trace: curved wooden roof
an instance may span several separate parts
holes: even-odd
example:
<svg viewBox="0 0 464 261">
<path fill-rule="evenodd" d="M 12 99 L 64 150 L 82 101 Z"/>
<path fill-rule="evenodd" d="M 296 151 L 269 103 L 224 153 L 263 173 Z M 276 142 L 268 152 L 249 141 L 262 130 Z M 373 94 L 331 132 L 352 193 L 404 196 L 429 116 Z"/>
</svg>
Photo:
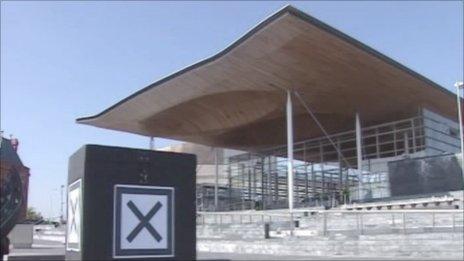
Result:
<svg viewBox="0 0 464 261">
<path fill-rule="evenodd" d="M 285 143 L 285 90 L 290 89 L 298 92 L 328 131 L 333 133 L 354 128 L 354 113 L 359 110 L 364 125 L 394 120 L 417 114 L 419 107 L 426 107 L 450 118 L 456 118 L 455 95 L 442 87 L 369 47 L 293 7 L 288 6 L 268 18 L 220 53 L 171 75 L 137 92 L 95 116 L 77 119 L 78 123 L 150 136 L 167 138 L 221 147 L 253 150 Z M 296 99 L 294 105 L 295 141 L 320 136 L 321 132 Z"/>
</svg>

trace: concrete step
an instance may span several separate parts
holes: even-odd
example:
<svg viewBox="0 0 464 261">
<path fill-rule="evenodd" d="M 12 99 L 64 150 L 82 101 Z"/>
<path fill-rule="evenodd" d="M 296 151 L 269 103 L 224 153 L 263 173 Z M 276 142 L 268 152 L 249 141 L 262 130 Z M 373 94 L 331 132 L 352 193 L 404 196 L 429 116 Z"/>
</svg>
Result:
<svg viewBox="0 0 464 261">
<path fill-rule="evenodd" d="M 457 233 L 453 235 L 441 234 L 412 236 L 392 235 L 385 237 L 361 236 L 357 239 L 347 238 L 341 238 L 337 239 L 326 237 L 318 237 L 306 238 L 298 237 L 281 239 L 259 240 L 242 240 L 238 241 L 228 240 L 199 240 L 197 246 L 199 251 L 259 254 L 292 255 L 325 256 L 362 256 L 367 257 L 371 256 L 376 257 L 427 257 L 462 258 L 463 252 L 463 233 Z"/>
<path fill-rule="evenodd" d="M 393 234 L 398 237 L 404 234 L 408 235 L 417 234 L 431 234 L 447 233 L 451 235 L 454 233 L 462 233 L 463 227 L 420 227 L 407 227 L 404 232 L 402 226 L 392 227 L 380 227 L 370 228 L 364 226 L 362 233 L 355 227 L 343 229 L 333 229 L 329 230 L 326 235 L 329 236 L 337 235 L 354 236 L 360 235 L 385 236 L 391 234 Z M 240 239 L 252 239 L 250 238 L 260 239 L 264 239 L 264 226 L 260 224 L 253 225 L 242 227 L 223 225 L 217 225 L 197 226 L 197 238 Z M 323 232 L 322 227 L 307 228 L 301 227 L 299 228 L 295 228 L 295 235 L 308 237 L 315 236 L 321 236 Z M 290 229 L 287 227 L 276 227 L 271 225 L 271 229 L 270 233 L 271 237 L 287 237 L 290 233 Z"/>
</svg>

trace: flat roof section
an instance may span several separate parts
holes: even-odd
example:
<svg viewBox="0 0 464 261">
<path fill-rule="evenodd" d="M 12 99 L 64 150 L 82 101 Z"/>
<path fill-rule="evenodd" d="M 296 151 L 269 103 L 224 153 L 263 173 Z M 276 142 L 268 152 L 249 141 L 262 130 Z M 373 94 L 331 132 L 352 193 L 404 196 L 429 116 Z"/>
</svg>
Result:
<svg viewBox="0 0 464 261">
<path fill-rule="evenodd" d="M 220 147 L 254 151 L 271 146 L 286 144 L 285 110 L 286 90 L 297 91 L 329 133 L 336 133 L 354 128 L 354 116 L 356 111 L 360 112 L 363 125 L 367 125 L 396 120 L 416 115 L 421 107 L 428 108 L 450 118 L 456 118 L 455 94 L 358 41 L 291 6 L 287 6 L 262 22 L 220 53 L 171 75 L 137 92 L 94 116 L 77 119 L 78 123 L 154 137 L 160 137 Z M 295 98 L 294 105 L 295 142 L 321 136 L 321 131 L 306 112 L 304 107 Z"/>
</svg>

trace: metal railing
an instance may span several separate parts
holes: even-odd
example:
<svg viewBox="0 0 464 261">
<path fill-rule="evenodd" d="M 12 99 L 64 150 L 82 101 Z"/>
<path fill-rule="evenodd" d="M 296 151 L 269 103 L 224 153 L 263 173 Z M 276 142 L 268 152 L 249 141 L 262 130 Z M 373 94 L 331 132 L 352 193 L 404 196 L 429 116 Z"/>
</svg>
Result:
<svg viewBox="0 0 464 261">
<path fill-rule="evenodd" d="M 433 209 L 399 210 L 362 210 L 360 211 L 338 210 L 299 209 L 292 212 L 295 219 L 300 223 L 305 222 L 309 224 L 301 224 L 298 230 L 313 229 L 317 229 L 319 235 L 327 235 L 331 232 L 341 233 L 346 232 L 361 235 L 368 233 L 402 233 L 435 232 L 442 230 L 449 232 L 462 232 L 464 223 L 464 214 L 462 210 L 458 209 L 445 209 L 441 210 Z M 256 229 L 264 229 L 264 224 L 269 224 L 273 229 L 286 230 L 290 230 L 290 213 L 287 211 L 245 211 L 241 212 L 197 212 L 197 225 L 219 225 L 227 229 L 227 225 L 248 224 L 256 224 Z M 447 221 L 445 225 L 437 223 L 437 218 Z M 346 226 L 342 228 L 337 227 L 341 222 Z M 376 215 L 374 220 L 375 224 L 369 218 L 374 215 Z M 373 225 L 378 227 L 373 229 Z"/>
</svg>

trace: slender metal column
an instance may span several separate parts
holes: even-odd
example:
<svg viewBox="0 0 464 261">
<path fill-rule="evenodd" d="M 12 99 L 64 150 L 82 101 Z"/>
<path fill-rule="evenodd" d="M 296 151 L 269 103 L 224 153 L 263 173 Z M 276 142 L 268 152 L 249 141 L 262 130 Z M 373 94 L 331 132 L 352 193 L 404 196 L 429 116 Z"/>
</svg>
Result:
<svg viewBox="0 0 464 261">
<path fill-rule="evenodd" d="M 231 170 L 231 166 L 229 161 L 229 164 L 227 166 L 228 184 L 228 197 L 229 195 L 228 201 L 229 205 L 228 210 L 233 210 L 232 207 L 232 183 Z"/>
<path fill-rule="evenodd" d="M 404 132 L 404 154 L 408 155 L 409 153 L 409 140 L 408 133 L 406 132 Z"/>
<path fill-rule="evenodd" d="M 149 148 L 150 150 L 154 150 L 155 148 L 155 144 L 154 137 L 150 137 Z"/>
<path fill-rule="evenodd" d="M 358 111 L 356 114 L 356 138 L 357 158 L 358 180 L 358 200 L 362 199 L 361 198 L 362 182 L 362 142 L 360 118 Z"/>
<path fill-rule="evenodd" d="M 398 153 L 397 142 L 397 135 L 396 124 L 397 123 L 393 124 L 393 139 L 394 151 L 394 155 L 396 156 L 398 155 L 397 151 Z"/>
<path fill-rule="evenodd" d="M 244 210 L 245 192 L 245 166 L 242 162 L 240 165 L 240 175 L 242 183 L 241 189 L 240 194 L 241 192 L 242 206 L 242 210 Z"/>
<path fill-rule="evenodd" d="M 253 180 L 252 190 L 253 196 L 252 195 L 253 201 L 253 210 L 255 207 L 255 202 L 257 199 L 258 194 L 257 189 L 257 175 L 256 170 L 257 172 L 256 166 L 253 166 L 252 174 L 253 174 L 252 180 Z"/>
<path fill-rule="evenodd" d="M 273 167 L 275 171 L 274 174 L 275 174 L 274 177 L 275 180 L 274 185 L 275 201 L 277 202 L 279 199 L 279 188 L 280 190 L 279 181 L 277 165 L 277 158 L 274 157 L 273 160 Z"/>
<path fill-rule="evenodd" d="M 61 198 L 60 206 L 61 204 L 60 219 L 60 223 L 63 223 L 64 221 L 64 210 L 63 212 L 64 206 L 64 185 L 61 185 L 61 190 L 60 194 Z"/>
<path fill-rule="evenodd" d="M 304 189 L 305 193 L 304 197 L 306 200 L 309 196 L 309 177 L 308 168 L 308 164 L 305 162 L 305 190 Z"/>
<path fill-rule="evenodd" d="M 248 167 L 247 176 L 248 174 L 248 198 L 250 206 L 251 206 L 252 192 L 252 182 L 251 175 L 251 171 Z"/>
<path fill-rule="evenodd" d="M 338 172 L 339 178 L 338 183 L 339 201 L 340 203 L 343 196 L 342 191 L 344 187 L 343 180 L 343 176 L 342 178 L 343 172 L 342 165 L 343 165 L 342 161 L 341 156 L 340 154 L 337 154 L 338 158 L 339 174 Z M 337 138 L 337 143 L 338 151 L 341 151 L 341 147 L 340 138 Z"/>
<path fill-rule="evenodd" d="M 312 187 L 312 196 L 314 200 L 316 193 L 316 175 L 314 171 L 314 163 L 311 163 L 311 171 Z"/>
<path fill-rule="evenodd" d="M 294 172 L 293 163 L 294 154 L 293 147 L 293 120 L 292 103 L 292 99 L 290 90 L 287 90 L 286 116 L 287 124 L 287 161 L 288 183 L 288 201 L 289 205 L 290 219 L 291 234 L 293 237 L 293 228 L 294 224 L 293 217 L 293 200 L 294 202 L 293 193 L 293 176 Z"/>
<path fill-rule="evenodd" d="M 463 88 L 463 83 L 461 82 L 456 82 L 455 85 L 457 93 L 457 103 L 458 107 L 459 127 L 460 137 L 461 157 L 461 165 L 464 169 L 464 142 L 463 135 L 462 122 L 462 118 L 461 98 L 461 88 Z M 464 170 L 462 173 L 464 179 Z"/>
<path fill-rule="evenodd" d="M 326 194 L 326 184 L 325 175 L 324 164 L 322 161 L 319 165 L 321 173 L 321 188 L 320 199 L 321 205 L 323 202 L 324 198 Z"/>
<path fill-rule="evenodd" d="M 217 212 L 218 208 L 218 190 L 219 172 L 219 159 L 218 154 L 219 152 L 217 148 L 214 148 L 215 154 L 215 178 L 214 195 L 214 203 L 215 209 Z"/>
<path fill-rule="evenodd" d="M 266 197 L 270 204 L 271 201 L 272 203 L 272 196 L 271 173 L 271 156 L 269 156 L 267 157 L 268 161 L 267 178 L 267 195 Z"/>
<path fill-rule="evenodd" d="M 376 146 L 376 157 L 379 158 L 380 158 L 380 153 L 379 138 L 379 132 L 377 127 L 375 130 L 375 138 L 376 142 L 375 140 Z"/>
<path fill-rule="evenodd" d="M 262 210 L 265 210 L 265 202 L 267 199 L 266 195 L 265 194 L 265 176 L 264 165 L 265 159 L 263 156 L 261 159 L 260 169 L 261 167 L 261 183 L 260 181 L 261 189 L 261 198 L 262 206 L 261 204 Z"/>
</svg>

